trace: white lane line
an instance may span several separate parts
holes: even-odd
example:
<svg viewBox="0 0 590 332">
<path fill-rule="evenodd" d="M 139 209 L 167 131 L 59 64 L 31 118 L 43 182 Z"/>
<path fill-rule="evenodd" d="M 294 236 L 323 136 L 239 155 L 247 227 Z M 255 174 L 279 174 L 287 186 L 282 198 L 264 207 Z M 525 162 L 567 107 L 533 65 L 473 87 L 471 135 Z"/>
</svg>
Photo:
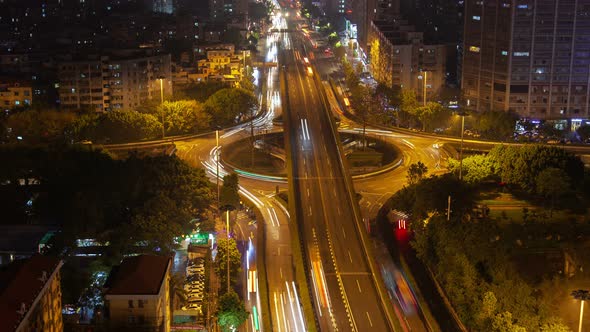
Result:
<svg viewBox="0 0 590 332">
<path fill-rule="evenodd" d="M 341 211 L 338 205 L 337 208 L 338 215 L 342 214 L 341 213 Z"/>
<path fill-rule="evenodd" d="M 369 321 L 370 326 L 372 327 L 373 326 L 372 321 L 368 312 L 366 312 L 367 317 Z"/>
<path fill-rule="evenodd" d="M 350 250 L 348 250 L 348 255 L 351 262 L 353 262 Z"/>
<path fill-rule="evenodd" d="M 283 280 L 283 276 L 282 267 L 279 267 L 280 273 L 281 280 L 282 278 Z"/>
<path fill-rule="evenodd" d="M 285 331 L 289 331 L 287 320 L 287 316 L 285 311 L 285 307 L 284 306 L 286 302 L 284 298 L 283 297 L 283 292 L 281 292 L 280 295 L 280 300 L 283 317 L 284 320 L 283 320 Z"/>
<path fill-rule="evenodd" d="M 276 326 L 278 327 L 278 331 L 281 331 L 281 322 L 279 314 L 279 310 L 278 308 L 276 292 L 273 292 L 274 303 L 275 307 L 275 311 L 277 318 L 277 322 Z"/>
<path fill-rule="evenodd" d="M 307 196 L 310 197 L 310 191 L 308 187 L 307 190 Z"/>
<path fill-rule="evenodd" d="M 346 234 L 344 229 L 343 227 L 342 231 L 344 238 L 346 238 Z"/>
<path fill-rule="evenodd" d="M 310 205 L 309 208 L 309 214 L 307 215 L 311 216 L 312 214 L 312 209 Z"/>
<path fill-rule="evenodd" d="M 357 286 L 359 290 L 359 293 L 363 293 L 362 292 L 359 281 L 360 280 L 356 279 Z"/>
</svg>

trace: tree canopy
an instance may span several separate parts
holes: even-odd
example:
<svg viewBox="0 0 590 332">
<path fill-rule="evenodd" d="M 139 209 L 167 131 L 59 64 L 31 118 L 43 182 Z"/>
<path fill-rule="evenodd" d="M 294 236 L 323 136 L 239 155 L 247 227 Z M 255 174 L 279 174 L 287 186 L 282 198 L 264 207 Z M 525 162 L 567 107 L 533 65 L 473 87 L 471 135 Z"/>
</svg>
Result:
<svg viewBox="0 0 590 332">
<path fill-rule="evenodd" d="M 236 239 L 232 238 L 228 238 L 225 236 L 219 236 L 217 239 L 217 252 L 215 269 L 220 279 L 221 291 L 223 293 L 227 291 L 227 251 L 229 243 L 230 274 L 230 285 L 235 285 L 238 279 L 242 264 L 241 259 L 241 254 L 237 247 Z"/>
<path fill-rule="evenodd" d="M 257 106 L 257 101 L 252 92 L 239 88 L 227 88 L 218 91 L 211 96 L 205 103 L 205 110 L 212 116 L 212 123 L 221 126 L 232 125 L 236 123 L 238 118 L 241 116 L 250 114 L 252 108 Z"/>
<path fill-rule="evenodd" d="M 72 124 L 72 135 L 78 140 L 89 140 L 99 143 L 119 143 L 144 140 L 153 139 L 160 137 L 162 132 L 162 127 L 161 123 L 157 118 L 150 114 L 146 114 L 133 111 L 123 110 L 119 110 L 98 114 L 91 114 L 83 115 Z"/>
<path fill-rule="evenodd" d="M 222 295 L 219 299 L 218 322 L 224 332 L 229 332 L 236 331 L 240 325 L 246 321 L 248 314 L 243 303 L 235 292 L 233 291 Z"/>
<path fill-rule="evenodd" d="M 28 209 L 13 210 L 11 222 L 54 223 L 61 225 L 62 231 L 58 236 L 59 248 L 71 247 L 76 238 L 93 238 L 110 242 L 109 253 L 115 257 L 139 250 L 151 251 L 158 250 L 165 252 L 173 247 L 172 238 L 186 233 L 191 227 L 190 220 L 202 215 L 211 201 L 210 184 L 202 169 L 194 169 L 176 157 L 163 156 L 139 158 L 133 155 L 125 160 L 114 160 L 105 152 L 84 147 L 63 150 L 17 147 L 6 147 L 0 150 L 1 159 L 9 162 L 2 163 L 1 182 L 13 184 L 4 188 L 8 196 L 24 191 L 31 193 L 32 200 Z M 23 179 L 35 179 L 25 186 L 14 185 Z M 16 202 L 3 201 L 2 205 Z M 143 240 L 141 248 L 136 245 Z M 27 207 L 22 201 L 20 206 Z"/>
<path fill-rule="evenodd" d="M 210 115 L 206 113 L 202 104 L 194 100 L 178 100 L 176 101 L 166 101 L 158 107 L 158 112 L 160 115 L 160 119 L 163 115 L 165 131 L 167 135 L 172 135 L 192 133 L 209 128 L 211 119 Z"/>
<path fill-rule="evenodd" d="M 7 139 L 12 142 L 16 141 L 33 144 L 43 143 L 64 142 L 67 130 L 76 119 L 76 114 L 67 111 L 45 110 L 27 110 L 10 114 L 7 119 L 5 124 L 8 136 Z"/>
</svg>

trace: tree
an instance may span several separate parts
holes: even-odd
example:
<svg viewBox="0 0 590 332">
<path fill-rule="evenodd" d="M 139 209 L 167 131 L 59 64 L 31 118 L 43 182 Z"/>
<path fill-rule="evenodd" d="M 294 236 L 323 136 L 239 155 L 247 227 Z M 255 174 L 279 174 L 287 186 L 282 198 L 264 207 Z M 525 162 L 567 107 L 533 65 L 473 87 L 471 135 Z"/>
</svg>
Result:
<svg viewBox="0 0 590 332">
<path fill-rule="evenodd" d="M 400 98 L 401 102 L 399 111 L 398 112 L 398 123 L 404 123 L 409 126 L 411 120 L 410 117 L 416 117 L 416 110 L 419 106 L 418 101 L 417 103 L 416 95 L 414 91 L 410 89 L 401 89 L 400 94 Z"/>
<path fill-rule="evenodd" d="M 88 115 L 80 117 L 77 122 L 72 124 L 72 134 L 76 139 L 81 140 L 87 139 L 100 143 L 116 143 L 131 142 L 160 137 L 162 130 L 162 124 L 153 115 L 124 110 L 118 110 L 96 115 Z"/>
<path fill-rule="evenodd" d="M 224 332 L 232 332 L 237 330 L 239 326 L 245 322 L 248 316 L 248 312 L 247 312 L 243 303 L 238 296 L 234 291 L 230 291 L 230 292 L 223 295 L 219 299 L 218 322 Z"/>
<path fill-rule="evenodd" d="M 502 140 L 512 137 L 518 119 L 518 115 L 512 111 L 507 112 L 505 111 L 487 111 L 479 114 L 478 121 L 475 128 L 486 138 Z"/>
<path fill-rule="evenodd" d="M 537 193 L 538 193 L 550 199 L 551 203 L 550 208 L 550 218 L 552 216 L 555 200 L 559 198 L 569 191 L 570 187 L 570 179 L 564 171 L 558 168 L 552 167 L 545 169 L 538 174 L 536 185 Z"/>
<path fill-rule="evenodd" d="M 486 155 L 474 155 L 463 159 L 463 171 L 462 175 L 463 181 L 468 183 L 475 184 L 480 183 L 494 176 L 494 172 L 492 163 Z M 460 161 L 450 158 L 448 160 L 448 169 L 453 173 L 458 174 L 460 165 Z"/>
<path fill-rule="evenodd" d="M 214 94 L 206 101 L 205 106 L 206 111 L 211 115 L 213 123 L 220 126 L 235 124 L 239 116 L 247 115 L 251 115 L 251 109 L 257 106 L 257 101 L 252 92 L 239 88 L 229 88 L 220 90 Z"/>
<path fill-rule="evenodd" d="M 179 100 L 177 101 L 166 101 L 158 107 L 159 119 L 164 118 L 164 126 L 167 134 L 172 135 L 192 133 L 208 128 L 210 124 L 211 116 L 205 112 L 203 105 L 194 100 Z"/>
<path fill-rule="evenodd" d="M 488 157 L 491 162 L 494 173 L 498 175 L 502 181 L 511 184 L 516 185 L 531 193 L 535 193 L 538 174 L 543 170 L 552 167 L 562 169 L 568 176 L 573 184 L 582 184 L 584 176 L 584 167 L 579 157 L 574 155 L 569 152 L 559 148 L 549 146 L 533 145 L 527 145 L 518 147 L 514 146 L 509 146 L 497 145 L 488 153 Z"/>
<path fill-rule="evenodd" d="M 240 205 L 239 187 L 238 182 L 238 176 L 234 172 L 223 177 L 223 184 L 220 191 L 220 210 L 233 210 L 237 209 Z"/>
<path fill-rule="evenodd" d="M 244 74 L 240 82 L 240 87 L 248 91 L 254 92 L 255 88 L 254 81 L 253 68 L 250 66 L 246 66 L 244 69 Z"/>
<path fill-rule="evenodd" d="M 169 291 L 170 301 L 170 309 L 173 311 L 180 308 L 180 303 L 183 303 L 187 298 L 187 293 L 184 288 L 184 284 L 185 278 L 182 272 L 175 272 L 170 275 Z"/>
<path fill-rule="evenodd" d="M 418 118 L 422 124 L 422 130 L 426 132 L 427 126 L 431 129 L 432 123 L 435 119 L 440 118 L 445 113 L 450 113 L 442 105 L 436 102 L 429 102 L 424 106 L 415 108 L 415 113 Z"/>
<path fill-rule="evenodd" d="M 223 286 L 219 289 L 222 291 L 226 291 L 226 287 L 222 285 L 227 285 L 227 270 L 228 244 L 229 246 L 229 262 L 230 284 L 235 286 L 241 269 L 241 254 L 237 247 L 236 239 L 232 238 L 228 238 L 224 236 L 217 237 L 217 250 L 215 270 L 220 279 L 220 284 Z"/>
<path fill-rule="evenodd" d="M 494 332 L 526 332 L 526 329 L 520 326 L 515 324 L 511 313 L 507 311 L 499 313 L 493 318 L 492 323 L 492 327 Z"/>
<path fill-rule="evenodd" d="M 27 110 L 11 114 L 6 121 L 6 127 L 10 129 L 9 136 L 9 140 L 35 144 L 42 143 L 47 143 L 59 141 L 65 141 L 66 129 L 74 123 L 77 117 L 74 113 L 64 111 L 46 110 L 41 111 L 33 110 Z"/>
<path fill-rule="evenodd" d="M 428 171 L 428 168 L 420 161 L 418 162 L 410 165 L 407 176 L 408 184 L 410 185 L 414 185 L 421 181 Z"/>
<path fill-rule="evenodd" d="M 187 86 L 181 89 L 174 89 L 174 100 L 193 99 L 198 102 L 205 103 L 207 99 L 218 91 L 222 89 L 230 87 L 229 83 L 225 82 L 209 81 L 205 81 L 207 82 L 194 83 Z M 154 111 L 157 107 L 153 107 Z M 157 104 L 159 105 L 159 101 Z"/>
<path fill-rule="evenodd" d="M 368 87 L 358 84 L 351 91 L 351 106 L 356 116 L 360 118 L 363 126 L 363 149 L 366 145 L 366 126 L 369 121 L 376 120 L 379 116 L 385 114 L 381 110 L 381 106 L 378 101 L 374 96 L 372 90 Z"/>
</svg>

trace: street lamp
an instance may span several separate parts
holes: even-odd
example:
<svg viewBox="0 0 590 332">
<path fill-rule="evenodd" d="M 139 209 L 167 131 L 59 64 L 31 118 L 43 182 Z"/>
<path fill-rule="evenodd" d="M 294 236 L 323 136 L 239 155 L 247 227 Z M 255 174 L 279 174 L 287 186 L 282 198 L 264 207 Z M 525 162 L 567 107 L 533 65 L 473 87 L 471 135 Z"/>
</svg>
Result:
<svg viewBox="0 0 590 332">
<path fill-rule="evenodd" d="M 165 136 L 165 130 L 164 113 L 163 104 L 164 100 L 163 83 L 164 78 L 162 77 L 159 78 L 160 86 L 160 98 L 162 110 L 161 114 L 162 122 L 162 137 L 164 140 Z"/>
<path fill-rule="evenodd" d="M 468 114 L 464 112 L 461 112 L 457 114 L 462 117 L 461 118 L 461 136 L 460 153 L 459 160 L 460 158 L 459 178 L 459 180 L 462 180 L 462 175 L 463 157 L 463 153 L 464 133 L 464 124 L 465 116 Z"/>
<path fill-rule="evenodd" d="M 230 245 L 230 241 L 229 220 L 229 209 L 227 209 L 226 212 L 226 222 L 227 242 L 227 259 L 226 257 L 227 263 L 227 293 L 231 292 L 230 291 L 230 248 L 229 250 Z"/>
<path fill-rule="evenodd" d="M 426 106 L 427 98 L 427 72 L 426 70 L 422 70 L 423 76 L 421 74 L 418 78 L 423 80 L 423 106 Z"/>
<path fill-rule="evenodd" d="M 579 300 L 581 301 L 580 308 L 580 312 L 579 327 L 578 332 L 582 332 L 583 313 L 584 307 L 584 301 L 590 300 L 590 291 L 588 290 L 583 290 L 579 289 L 581 290 L 575 290 L 570 294 L 575 298 L 573 299 Z"/>
</svg>

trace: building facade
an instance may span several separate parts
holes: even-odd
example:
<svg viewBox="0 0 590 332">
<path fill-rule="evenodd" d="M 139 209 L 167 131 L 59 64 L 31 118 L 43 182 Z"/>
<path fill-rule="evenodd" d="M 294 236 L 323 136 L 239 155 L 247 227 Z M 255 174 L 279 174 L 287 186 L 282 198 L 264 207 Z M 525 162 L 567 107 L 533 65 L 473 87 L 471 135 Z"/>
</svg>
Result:
<svg viewBox="0 0 590 332">
<path fill-rule="evenodd" d="M 371 25 L 371 31 L 369 35 L 369 42 L 372 76 L 379 82 L 389 87 L 398 86 L 405 89 L 411 89 L 415 91 L 417 97 L 421 102 L 425 99 L 431 101 L 445 84 L 446 45 L 428 45 L 423 42 L 422 33 L 414 31 L 414 28 L 401 19 L 392 21 L 373 21 Z"/>
<path fill-rule="evenodd" d="M 162 332 L 169 332 L 171 323 L 169 283 L 170 279 L 171 259 L 167 257 L 150 255 L 140 255 L 132 257 L 125 258 L 119 267 L 114 267 L 105 284 L 105 304 L 107 312 L 108 324 L 113 328 L 127 328 L 131 330 Z"/>
<path fill-rule="evenodd" d="M 63 331 L 60 270 L 64 262 L 57 258 L 37 255 L 25 260 L 15 261 L 0 272 L 0 331 L 33 332 L 38 331 L 51 332 L 59 332 Z"/>
<path fill-rule="evenodd" d="M 471 107 L 479 111 L 496 110 L 514 110 L 522 117 L 533 119 L 569 119 L 573 129 L 589 116 L 590 86 L 590 0 L 511 0 L 492 1 L 466 0 L 465 5 L 464 50 L 462 69 L 462 90 Z"/>
<path fill-rule="evenodd" d="M 32 91 L 32 87 L 30 83 L 22 82 L 3 82 L 0 78 L 0 106 L 2 110 L 9 110 L 20 107 L 26 107 L 32 105 L 33 96 Z"/>
<path fill-rule="evenodd" d="M 75 110 L 86 109 L 97 111 L 108 111 L 120 109 L 133 109 L 148 100 L 160 98 L 161 92 L 165 95 L 172 95 L 171 66 L 171 55 L 158 55 L 154 56 L 133 57 L 127 58 L 104 56 L 76 61 L 65 61 L 58 64 L 59 94 L 62 108 Z"/>
</svg>

